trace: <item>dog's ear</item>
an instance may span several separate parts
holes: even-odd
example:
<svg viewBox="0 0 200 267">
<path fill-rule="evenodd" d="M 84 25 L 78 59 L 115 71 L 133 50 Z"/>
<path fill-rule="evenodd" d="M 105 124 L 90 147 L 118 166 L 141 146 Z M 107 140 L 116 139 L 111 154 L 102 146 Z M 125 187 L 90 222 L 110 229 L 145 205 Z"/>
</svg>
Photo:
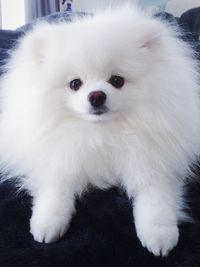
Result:
<svg viewBox="0 0 200 267">
<path fill-rule="evenodd" d="M 156 22 L 157 21 L 148 21 L 141 25 L 140 26 L 140 36 L 139 41 L 140 39 L 139 47 L 146 50 L 151 52 L 155 51 L 155 52 L 159 50 L 161 48 L 163 40 L 163 32 L 164 30 L 161 24 Z"/>
<path fill-rule="evenodd" d="M 27 33 L 23 39 L 22 37 L 21 43 L 21 47 L 23 52 L 23 56 L 24 54 L 27 60 L 37 63 L 42 63 L 44 59 L 45 53 L 45 51 L 47 48 L 49 37 L 51 36 L 52 32 L 50 25 L 51 24 L 46 23 L 42 23 L 34 28 L 31 32 Z"/>
</svg>

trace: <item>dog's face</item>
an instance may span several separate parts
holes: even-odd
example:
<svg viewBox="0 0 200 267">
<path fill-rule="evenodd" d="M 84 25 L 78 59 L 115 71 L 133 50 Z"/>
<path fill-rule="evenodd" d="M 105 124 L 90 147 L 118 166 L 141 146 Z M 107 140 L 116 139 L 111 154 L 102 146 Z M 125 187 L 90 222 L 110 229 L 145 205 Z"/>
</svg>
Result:
<svg viewBox="0 0 200 267">
<path fill-rule="evenodd" d="M 38 68 L 40 72 L 41 81 L 48 90 L 48 93 L 52 95 L 52 98 L 57 104 L 62 106 L 63 112 L 70 112 L 79 117 L 87 120 L 98 121 L 111 120 L 128 112 L 134 109 L 134 105 L 141 97 L 140 87 L 139 82 L 149 70 L 149 66 L 158 58 L 158 51 L 159 41 L 156 35 L 160 29 L 157 29 L 156 23 L 149 26 L 147 22 L 140 19 L 129 17 L 125 20 L 119 16 L 105 16 L 104 20 L 97 18 L 99 17 L 85 19 L 68 24 L 48 25 L 41 25 L 30 37 L 28 41 L 31 45 L 34 52 L 34 56 L 37 60 Z"/>
</svg>

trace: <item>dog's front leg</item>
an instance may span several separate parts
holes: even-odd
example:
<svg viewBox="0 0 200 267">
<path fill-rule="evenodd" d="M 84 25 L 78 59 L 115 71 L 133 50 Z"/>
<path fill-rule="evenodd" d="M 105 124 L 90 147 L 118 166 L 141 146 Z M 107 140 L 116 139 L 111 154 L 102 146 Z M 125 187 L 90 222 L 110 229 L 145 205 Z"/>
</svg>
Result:
<svg viewBox="0 0 200 267">
<path fill-rule="evenodd" d="M 156 256 L 160 255 L 165 256 L 177 245 L 179 234 L 177 223 L 178 219 L 178 202 L 180 201 L 179 196 L 180 189 L 178 184 L 175 183 L 170 185 L 169 181 L 158 179 L 154 179 L 148 184 L 143 184 L 138 187 L 134 185 L 136 190 L 135 189 L 134 202 L 134 215 L 136 230 L 138 236 L 143 246 L 145 247 Z M 129 195 L 131 195 L 130 191 L 130 183 L 129 186 Z"/>
<path fill-rule="evenodd" d="M 30 231 L 36 241 L 41 242 L 50 243 L 48 242 L 53 242 L 60 238 L 64 235 L 68 228 L 71 220 L 72 215 L 75 211 L 74 202 L 75 195 L 70 192 L 69 188 L 56 185 L 55 186 L 46 184 L 45 188 L 41 188 L 38 192 L 34 194 L 33 198 L 32 215 L 30 222 Z"/>
</svg>

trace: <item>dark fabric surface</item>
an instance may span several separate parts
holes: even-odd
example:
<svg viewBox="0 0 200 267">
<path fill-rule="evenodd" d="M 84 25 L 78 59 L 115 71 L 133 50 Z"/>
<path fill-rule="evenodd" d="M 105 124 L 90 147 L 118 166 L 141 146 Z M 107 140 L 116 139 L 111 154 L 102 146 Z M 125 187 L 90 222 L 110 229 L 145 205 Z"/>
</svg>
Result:
<svg viewBox="0 0 200 267">
<path fill-rule="evenodd" d="M 8 58 L 10 49 L 11 49 L 15 46 L 16 40 L 24 33 L 20 31 L 4 30 L 0 30 L 0 75 L 2 74 L 3 70 L 2 68 L 4 64 Z"/>
<path fill-rule="evenodd" d="M 133 221 L 131 205 L 125 194 L 114 188 L 105 192 L 98 190 L 91 191 L 80 200 L 77 200 L 77 211 L 72 220 L 71 225 L 67 233 L 60 241 L 50 244 L 41 244 L 34 241 L 29 231 L 29 219 L 31 215 L 30 205 L 31 201 L 25 193 L 16 196 L 13 187 L 8 184 L 4 184 L 0 189 L 0 267 L 77 267 L 81 266 L 88 267 L 200 267 L 200 227 L 199 223 L 191 224 L 188 223 L 180 226 L 180 238 L 178 246 L 173 250 L 167 258 L 155 257 L 142 247 L 136 235 Z M 190 203 L 191 212 L 196 219 L 200 217 L 200 185 L 194 184 L 188 187 L 188 199 Z"/>
<path fill-rule="evenodd" d="M 31 200 L 25 192 L 21 192 L 18 196 L 12 184 L 6 183 L 0 186 L 0 267 L 105 267 L 200 267 L 200 261 L 200 168 L 195 168 L 196 172 L 198 183 L 191 183 L 186 188 L 186 198 L 189 205 L 189 212 L 195 219 L 195 223 L 186 223 L 180 226 L 180 239 L 177 247 L 171 252 L 167 258 L 155 257 L 142 247 L 136 235 L 135 230 L 132 213 L 132 206 L 126 195 L 118 189 L 114 188 L 106 191 L 96 190 L 92 190 L 80 199 L 77 199 L 77 211 L 72 220 L 71 225 L 66 235 L 58 242 L 51 244 L 41 244 L 34 241 L 29 231 L 29 221 L 31 214 Z M 0 60 L 5 60 L 7 53 L 7 49 L 12 48 L 16 40 L 23 32 L 0 31 Z M 164 19 L 173 18 L 164 15 Z M 197 41 L 192 42 L 197 46 L 199 45 Z"/>
<path fill-rule="evenodd" d="M 164 21 L 166 21 L 171 24 L 177 24 L 178 22 L 178 18 L 175 17 L 169 13 L 165 12 L 161 12 L 157 13 L 153 16 L 160 19 Z"/>
<path fill-rule="evenodd" d="M 200 7 L 198 7 L 196 8 L 190 9 L 190 10 L 183 13 L 179 20 L 179 23 L 186 31 L 191 33 L 193 38 L 195 41 L 199 41 L 200 29 Z"/>
<path fill-rule="evenodd" d="M 76 17 L 81 17 L 86 16 L 86 13 L 82 12 L 73 13 L 69 12 L 65 12 L 61 13 L 60 12 L 56 12 L 56 13 L 51 14 L 47 16 L 39 18 L 30 23 L 28 23 L 25 25 L 17 29 L 20 31 L 24 31 L 25 32 L 32 29 L 33 26 L 39 22 L 44 21 L 48 21 L 49 23 L 60 22 L 70 22 Z"/>
</svg>

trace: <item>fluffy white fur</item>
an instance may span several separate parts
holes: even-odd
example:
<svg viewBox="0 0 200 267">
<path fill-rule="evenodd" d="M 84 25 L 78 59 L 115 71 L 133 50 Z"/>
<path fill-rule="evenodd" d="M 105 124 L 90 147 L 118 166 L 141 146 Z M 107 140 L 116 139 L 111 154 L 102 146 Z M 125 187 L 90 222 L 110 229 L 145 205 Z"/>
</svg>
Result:
<svg viewBox="0 0 200 267">
<path fill-rule="evenodd" d="M 176 37 L 176 33 L 162 22 L 146 16 L 135 8 L 126 7 L 119 9 L 106 11 L 98 13 L 94 16 L 76 20 L 72 23 L 41 24 L 21 39 L 7 66 L 7 71 L 1 80 L 0 156 L 2 165 L 11 176 L 19 176 L 20 185 L 29 191 L 33 198 L 32 217 L 30 221 L 30 230 L 35 240 L 41 242 L 51 242 L 56 240 L 66 232 L 75 209 L 74 202 L 75 196 L 85 190 L 89 184 L 103 189 L 113 185 L 121 185 L 134 200 L 133 211 L 137 233 L 142 245 L 156 255 L 166 255 L 177 244 L 179 235 L 177 226 L 181 209 L 183 205 L 181 197 L 184 180 L 190 165 L 196 158 L 200 150 L 200 111 L 196 67 L 188 47 Z M 106 104 L 108 112 L 101 115 L 90 114 L 91 106 L 87 98 L 91 91 L 103 91 L 107 96 Z M 125 84 L 121 89 L 114 88 L 108 81 L 112 75 L 124 76 Z M 71 90 L 68 82 L 78 77 L 84 83 L 78 91 Z"/>
</svg>

